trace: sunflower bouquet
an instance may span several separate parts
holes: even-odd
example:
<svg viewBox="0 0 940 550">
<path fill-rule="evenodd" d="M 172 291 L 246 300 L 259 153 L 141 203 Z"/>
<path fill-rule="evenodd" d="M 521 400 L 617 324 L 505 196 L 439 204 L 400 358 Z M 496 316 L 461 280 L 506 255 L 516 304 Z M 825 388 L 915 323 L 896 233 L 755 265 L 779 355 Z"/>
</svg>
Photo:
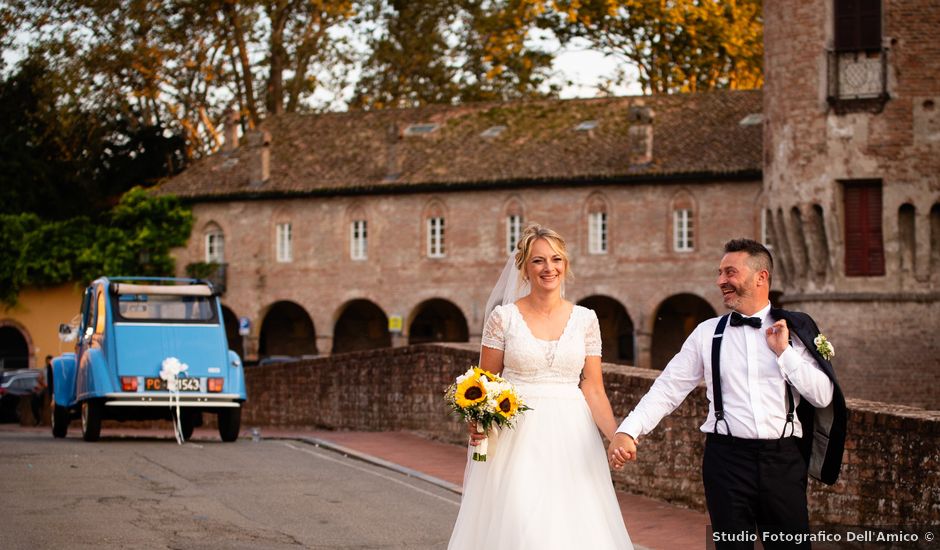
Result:
<svg viewBox="0 0 940 550">
<path fill-rule="evenodd" d="M 509 381 L 473 365 L 453 383 L 445 392 L 445 399 L 455 413 L 465 421 L 475 421 L 479 433 L 486 433 L 494 426 L 511 428 L 517 414 L 530 409 Z M 485 438 L 477 447 L 472 456 L 474 461 L 487 461 L 487 441 Z"/>
</svg>

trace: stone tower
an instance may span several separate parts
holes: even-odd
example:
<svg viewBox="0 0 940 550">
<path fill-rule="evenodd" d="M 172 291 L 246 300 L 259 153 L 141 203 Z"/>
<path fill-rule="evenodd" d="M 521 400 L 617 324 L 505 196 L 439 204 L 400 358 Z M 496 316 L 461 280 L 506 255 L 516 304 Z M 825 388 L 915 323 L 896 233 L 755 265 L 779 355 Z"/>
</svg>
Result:
<svg viewBox="0 0 940 550">
<path fill-rule="evenodd" d="M 764 144 L 764 191 L 761 206 L 777 264 L 776 288 L 783 291 L 783 307 L 809 312 L 836 347 L 836 371 L 847 396 L 940 409 L 940 135 L 940 9 L 935 0 L 776 0 L 764 2 L 765 35 Z"/>
</svg>

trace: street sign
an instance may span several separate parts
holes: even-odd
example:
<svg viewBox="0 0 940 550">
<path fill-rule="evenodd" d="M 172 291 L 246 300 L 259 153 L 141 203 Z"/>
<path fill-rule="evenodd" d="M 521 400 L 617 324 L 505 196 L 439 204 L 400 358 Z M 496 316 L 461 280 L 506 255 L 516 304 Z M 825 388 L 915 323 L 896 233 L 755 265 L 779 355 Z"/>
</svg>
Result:
<svg viewBox="0 0 940 550">
<path fill-rule="evenodd" d="M 249 318 L 245 317 L 241 317 L 239 320 L 239 324 L 238 331 L 240 336 L 246 336 L 250 334 L 251 326 L 251 322 Z"/>
<path fill-rule="evenodd" d="M 388 319 L 388 328 L 389 332 L 394 333 L 401 333 L 402 329 L 403 321 L 401 315 L 391 315 Z"/>
</svg>

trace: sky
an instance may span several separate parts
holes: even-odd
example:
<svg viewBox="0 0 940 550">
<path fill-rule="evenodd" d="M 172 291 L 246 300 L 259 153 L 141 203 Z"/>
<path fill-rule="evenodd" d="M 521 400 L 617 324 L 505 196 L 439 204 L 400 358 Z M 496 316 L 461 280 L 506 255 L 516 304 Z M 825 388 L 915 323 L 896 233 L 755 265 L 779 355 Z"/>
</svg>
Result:
<svg viewBox="0 0 940 550">
<path fill-rule="evenodd" d="M 548 81 L 561 86 L 560 97 L 564 99 L 577 98 L 589 98 L 598 96 L 598 86 L 615 73 L 623 61 L 589 48 L 587 43 L 580 43 L 576 40 L 563 49 L 554 39 L 536 38 L 533 42 L 541 45 L 548 51 L 554 51 L 553 67 L 558 76 Z M 352 96 L 351 86 L 340 95 L 349 97 L 341 97 L 314 95 L 314 102 L 331 110 L 343 110 L 345 101 Z M 28 41 L 27 36 L 18 36 L 17 43 L 19 50 L 4 50 L 2 53 L 7 69 L 20 58 Z M 613 88 L 615 95 L 641 95 L 642 90 L 633 75 L 633 83 Z M 634 69 L 628 72 L 635 76 Z"/>
</svg>

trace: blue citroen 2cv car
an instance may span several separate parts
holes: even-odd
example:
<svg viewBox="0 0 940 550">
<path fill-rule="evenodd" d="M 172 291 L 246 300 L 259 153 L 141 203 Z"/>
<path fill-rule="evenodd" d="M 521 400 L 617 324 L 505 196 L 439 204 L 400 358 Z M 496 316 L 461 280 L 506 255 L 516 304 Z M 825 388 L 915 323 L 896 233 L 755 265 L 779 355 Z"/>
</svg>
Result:
<svg viewBox="0 0 940 550">
<path fill-rule="evenodd" d="M 65 437 L 71 420 L 80 416 L 83 437 L 87 442 L 99 439 L 102 419 L 135 420 L 176 419 L 182 438 L 188 439 L 196 426 L 201 425 L 203 413 L 216 413 L 222 441 L 236 441 L 240 430 L 242 404 L 246 399 L 242 361 L 236 353 L 229 350 L 218 296 L 210 283 L 201 280 L 166 278 L 104 278 L 96 279 L 84 292 L 78 327 L 59 329 L 69 339 L 75 339 L 75 351 L 54 359 L 50 384 L 54 397 L 52 401 L 52 434 L 58 438 Z"/>
</svg>

